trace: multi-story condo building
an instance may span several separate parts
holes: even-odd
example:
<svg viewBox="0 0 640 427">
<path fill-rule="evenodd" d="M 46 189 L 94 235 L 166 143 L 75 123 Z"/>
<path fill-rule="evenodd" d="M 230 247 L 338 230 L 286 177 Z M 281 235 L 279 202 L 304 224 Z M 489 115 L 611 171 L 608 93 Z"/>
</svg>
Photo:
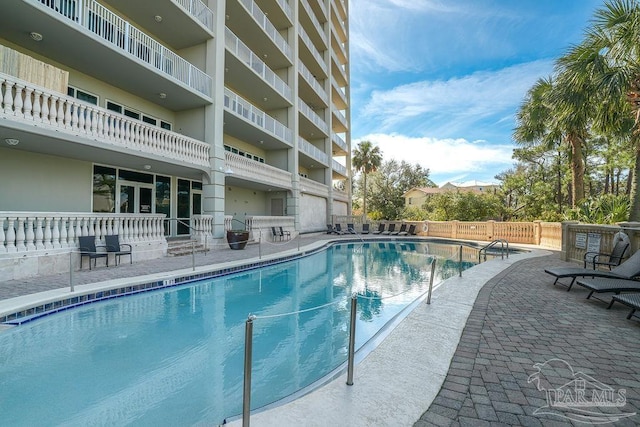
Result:
<svg viewBox="0 0 640 427">
<path fill-rule="evenodd" d="M 295 233 L 325 230 L 331 216 L 350 213 L 349 174 L 350 170 L 348 0 L 7 0 L 0 5 L 0 269 L 9 278 L 35 271 L 64 270 L 63 260 L 43 262 L 43 255 L 71 254 L 80 235 L 95 235 L 99 243 L 106 234 L 119 234 L 122 240 L 139 247 L 137 258 L 161 256 L 169 237 L 203 235 L 223 240 L 224 230 L 245 224 L 254 233 L 278 224 Z"/>
</svg>

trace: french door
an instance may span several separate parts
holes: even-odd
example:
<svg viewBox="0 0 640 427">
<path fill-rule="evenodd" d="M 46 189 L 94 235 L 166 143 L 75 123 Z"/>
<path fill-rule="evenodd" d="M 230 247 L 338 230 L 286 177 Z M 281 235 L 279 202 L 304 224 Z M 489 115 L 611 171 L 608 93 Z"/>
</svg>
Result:
<svg viewBox="0 0 640 427">
<path fill-rule="evenodd" d="M 154 194 L 154 188 L 152 184 L 148 184 L 132 182 L 123 182 L 118 184 L 118 192 L 117 190 L 118 199 L 119 213 L 136 213 L 147 214 L 154 213 L 155 208 L 153 192 Z"/>
</svg>

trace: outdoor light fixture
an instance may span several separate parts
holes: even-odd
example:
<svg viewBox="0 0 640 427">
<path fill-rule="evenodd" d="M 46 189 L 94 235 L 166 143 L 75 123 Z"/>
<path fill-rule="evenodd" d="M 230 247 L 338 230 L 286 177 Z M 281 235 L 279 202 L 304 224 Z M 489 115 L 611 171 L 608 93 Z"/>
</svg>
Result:
<svg viewBox="0 0 640 427">
<path fill-rule="evenodd" d="M 163 92 L 161 92 L 157 95 L 162 99 L 165 99 L 167 96 L 167 94 Z"/>
<path fill-rule="evenodd" d="M 147 164 L 146 164 L 143 166 L 145 170 L 149 170 L 153 167 L 151 165 Z"/>
<path fill-rule="evenodd" d="M 39 41 L 43 40 L 43 38 L 42 34 L 36 32 L 32 32 L 31 31 L 30 36 L 34 41 Z"/>
<path fill-rule="evenodd" d="M 5 141 L 5 143 L 11 146 L 15 146 L 19 144 L 19 139 L 13 138 L 6 138 Z"/>
<path fill-rule="evenodd" d="M 159 23 L 160 22 L 163 20 L 162 16 L 158 15 L 155 15 L 154 17 L 155 21 Z"/>
</svg>

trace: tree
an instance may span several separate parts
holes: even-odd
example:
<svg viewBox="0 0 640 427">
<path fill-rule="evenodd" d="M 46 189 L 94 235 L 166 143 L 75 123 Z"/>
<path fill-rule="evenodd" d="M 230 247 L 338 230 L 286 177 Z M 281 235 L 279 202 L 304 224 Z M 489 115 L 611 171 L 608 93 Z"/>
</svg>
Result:
<svg viewBox="0 0 640 427">
<path fill-rule="evenodd" d="M 378 146 L 374 146 L 370 141 L 366 140 L 360 142 L 357 148 L 353 151 L 352 164 L 356 170 L 363 173 L 363 214 L 366 219 L 367 214 L 367 176 L 368 174 L 376 171 L 380 166 L 382 162 L 382 154 Z"/>
<path fill-rule="evenodd" d="M 598 107 L 594 116 L 594 128 L 605 134 L 620 134 L 625 124 L 625 119 L 631 119 L 633 123 L 630 136 L 634 148 L 635 164 L 633 175 L 632 204 L 629 220 L 640 221 L 640 47 L 640 6 L 637 0 L 611 0 L 595 13 L 592 25 L 588 30 L 582 43 L 574 47 L 558 62 L 567 79 L 567 84 L 571 87 L 578 88 L 588 86 L 593 88 L 593 96 L 589 103 Z"/>
<path fill-rule="evenodd" d="M 436 186 L 428 177 L 430 170 L 422 168 L 419 164 L 412 165 L 404 161 L 399 163 L 393 159 L 382 163 L 379 169 L 371 175 L 371 181 L 370 185 L 371 189 L 370 203 L 372 215 L 378 219 L 385 219 L 394 220 L 400 218 L 404 209 L 405 203 L 404 194 L 412 188 L 430 186 Z"/>
</svg>

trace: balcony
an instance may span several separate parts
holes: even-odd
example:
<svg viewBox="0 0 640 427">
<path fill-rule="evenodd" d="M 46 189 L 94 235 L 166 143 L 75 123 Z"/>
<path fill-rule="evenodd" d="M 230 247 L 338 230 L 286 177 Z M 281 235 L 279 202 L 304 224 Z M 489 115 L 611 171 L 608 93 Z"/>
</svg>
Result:
<svg viewBox="0 0 640 427">
<path fill-rule="evenodd" d="M 331 139 L 334 146 L 333 150 L 333 154 L 339 156 L 343 156 L 347 154 L 348 152 L 348 148 L 346 143 L 337 133 L 333 132 L 332 131 Z M 337 150 L 335 147 L 336 145 L 338 148 Z"/>
<path fill-rule="evenodd" d="M 108 4 L 113 10 L 117 10 L 120 14 L 127 17 L 141 27 L 149 30 L 160 40 L 175 49 L 183 49 L 201 44 L 214 37 L 215 33 L 215 16 L 213 11 L 201 0 L 102 0 L 102 2 Z M 69 3 L 69 0 L 38 0 L 44 3 Z M 181 31 L 175 31 L 177 27 Z"/>
<path fill-rule="evenodd" d="M 307 119 L 307 123 L 300 122 L 301 134 L 305 135 L 308 134 L 311 136 L 315 136 L 317 137 L 320 132 L 326 136 L 330 135 L 329 134 L 329 127 L 325 121 L 314 111 L 301 99 L 298 99 L 298 105 L 299 111 L 303 117 Z"/>
<path fill-rule="evenodd" d="M 240 155 L 225 151 L 225 155 L 226 167 L 229 172 L 226 177 L 226 183 L 241 186 L 247 186 L 264 190 L 277 189 L 292 190 L 292 175 L 291 173 L 269 165 L 255 161 Z"/>
<path fill-rule="evenodd" d="M 333 4 L 334 4 L 342 20 L 347 20 L 347 8 L 345 0 L 333 0 Z"/>
<path fill-rule="evenodd" d="M 306 28 L 314 28 L 314 30 L 311 34 L 307 33 L 312 39 L 315 44 L 321 46 L 326 49 L 327 47 L 327 42 L 324 30 L 322 26 L 315 15 L 308 1 L 309 0 L 301 0 L 302 9 L 307 13 L 300 13 L 300 17 L 301 21 Z"/>
<path fill-rule="evenodd" d="M 0 15 L 0 36 L 19 46 L 27 46 L 31 51 L 119 88 L 139 97 L 158 103 L 158 92 L 164 92 L 166 96 L 162 103 L 165 107 L 176 111 L 204 106 L 211 103 L 212 78 L 129 23 L 94 1 L 79 3 L 70 0 L 62 3 L 79 7 L 54 8 L 60 1 L 40 0 L 45 3 L 16 1 Z M 42 36 L 42 40 L 35 42 L 29 38 L 29 33 L 35 29 Z"/>
<path fill-rule="evenodd" d="M 224 100 L 225 116 L 225 133 L 251 143 L 260 143 L 261 148 L 269 150 L 285 149 L 293 147 L 293 133 L 290 129 L 253 105 L 251 103 L 229 89 L 225 88 Z M 249 127 L 247 123 L 254 125 Z"/>
<path fill-rule="evenodd" d="M 339 109 L 346 109 L 348 105 L 347 99 L 343 89 L 339 87 L 333 75 L 331 79 L 332 87 L 332 103 Z"/>
<path fill-rule="evenodd" d="M 225 45 L 227 53 L 225 59 L 226 69 L 225 83 L 243 93 L 252 93 L 252 102 L 265 109 L 287 108 L 293 104 L 292 91 L 288 84 L 279 77 L 245 44 L 228 28 L 225 28 Z"/>
<path fill-rule="evenodd" d="M 344 87 L 348 86 L 348 81 L 346 72 L 344 66 L 339 61 L 337 57 L 333 51 L 331 53 L 331 59 L 332 59 L 331 63 L 332 77 L 334 77 L 338 86 L 340 87 Z"/>
<path fill-rule="evenodd" d="M 0 138 L 10 137 L 20 140 L 18 149 L 91 161 L 107 158 L 117 160 L 121 166 L 139 168 L 141 163 L 158 162 L 154 169 L 158 171 L 174 169 L 176 165 L 192 169 L 207 170 L 209 166 L 209 145 L 201 141 L 129 118 L 106 109 L 82 102 L 52 90 L 0 73 Z"/>
<path fill-rule="evenodd" d="M 332 51 L 337 59 L 339 64 L 342 65 L 346 64 L 348 62 L 345 44 L 337 40 L 335 36 L 335 31 L 331 35 L 331 41 Z"/>
<path fill-rule="evenodd" d="M 264 58 L 268 58 L 269 66 L 275 69 L 290 67 L 293 62 L 293 52 L 287 41 L 280 33 L 268 17 L 253 0 L 241 0 L 227 3 L 226 13 L 229 17 L 226 22 L 227 27 L 233 32 L 237 34 L 241 34 L 244 41 L 253 51 L 260 52 Z M 272 43 L 265 42 L 265 34 Z"/>
<path fill-rule="evenodd" d="M 322 85 L 308 69 L 302 61 L 298 60 L 298 68 L 299 74 L 304 78 L 300 80 L 308 85 L 300 85 L 299 91 L 301 96 L 317 105 L 322 105 L 328 108 L 329 102 L 329 98 L 327 93 L 324 89 Z"/>
<path fill-rule="evenodd" d="M 324 78 L 328 76 L 328 68 L 322 55 L 315 46 L 308 35 L 300 24 L 298 24 L 298 30 L 300 38 L 303 42 L 300 46 L 300 57 L 313 74 L 318 75 Z M 302 49 L 303 46 L 307 49 Z"/>
<path fill-rule="evenodd" d="M 329 157 L 326 153 L 303 138 L 298 136 L 298 144 L 299 152 L 302 153 L 308 157 L 310 161 L 304 162 L 302 160 L 300 161 L 301 165 L 307 168 L 311 168 L 318 167 L 318 162 L 325 167 L 329 167 Z"/>
<path fill-rule="evenodd" d="M 311 194 L 322 197 L 328 197 L 329 193 L 329 187 L 326 185 L 315 181 L 308 178 L 300 177 L 300 191 L 303 193 Z"/>
<path fill-rule="evenodd" d="M 333 177 L 333 179 L 343 179 L 348 177 L 347 171 L 346 167 L 341 164 L 335 160 L 332 160 L 332 168 L 334 172 Z M 338 176 L 335 176 L 337 172 Z"/>
<path fill-rule="evenodd" d="M 332 130 L 335 132 L 342 133 L 348 131 L 348 126 L 347 121 L 343 113 L 336 109 L 332 109 L 332 115 L 334 119 L 332 122 Z"/>
<path fill-rule="evenodd" d="M 334 11 L 331 15 L 332 19 L 331 18 L 332 25 L 333 23 L 334 32 L 337 36 L 338 40 L 342 42 L 347 42 L 347 32 L 346 27 L 344 21 L 336 14 L 339 13 Z M 332 4 L 337 5 L 337 1 Z M 335 6 L 336 8 L 339 6 Z"/>
<path fill-rule="evenodd" d="M 262 10 L 269 18 L 276 28 L 280 29 L 292 27 L 291 26 L 294 21 L 293 11 L 287 0 L 260 0 L 260 7 Z"/>
<path fill-rule="evenodd" d="M 327 11 L 324 5 L 324 1 L 322 0 L 309 0 L 311 8 L 312 8 L 319 20 L 319 21 L 324 22 L 322 23 L 327 22 L 327 15 L 328 17 Z"/>
</svg>

